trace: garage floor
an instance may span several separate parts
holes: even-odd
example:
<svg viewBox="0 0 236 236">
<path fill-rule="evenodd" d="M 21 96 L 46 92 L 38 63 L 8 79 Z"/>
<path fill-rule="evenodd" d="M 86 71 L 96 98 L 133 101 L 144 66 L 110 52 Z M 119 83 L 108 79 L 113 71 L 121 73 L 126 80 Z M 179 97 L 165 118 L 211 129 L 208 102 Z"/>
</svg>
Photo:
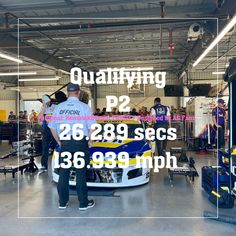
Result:
<svg viewBox="0 0 236 236">
<path fill-rule="evenodd" d="M 208 202 L 207 196 L 201 189 L 200 177 L 196 179 L 194 184 L 187 182 L 184 177 L 174 177 L 174 187 L 170 185 L 165 168 L 159 173 L 152 173 L 151 180 L 149 184 L 139 187 L 116 190 L 115 197 L 92 197 L 96 202 L 96 206 L 92 209 L 82 212 L 78 211 L 78 203 L 75 196 L 71 196 L 69 206 L 65 211 L 58 210 L 57 205 L 58 198 L 57 196 L 56 185 L 51 182 L 47 173 L 30 175 L 26 174 L 19 176 L 19 214 L 21 218 L 17 220 L 18 210 L 18 179 L 13 180 L 11 175 L 0 175 L 0 190 L 1 194 L 0 203 L 0 223 L 2 235 L 113 235 L 169 235 L 202 235 L 235 235 L 236 226 L 209 220 L 201 219 L 204 210 L 216 211 L 215 207 Z M 196 165 L 200 175 L 201 166 L 215 164 L 217 160 L 212 156 L 201 156 L 191 153 L 191 156 L 195 157 Z M 7 145 L 1 144 L 0 149 L 3 152 L 8 149 Z M 182 219 L 177 217 L 196 217 L 191 219 L 186 218 Z M 111 218 L 109 217 L 125 217 L 127 218 Z M 67 217 L 82 217 L 80 218 L 65 218 Z M 152 217 L 166 217 L 164 218 L 150 218 Z M 138 217 L 132 219 L 127 217 Z"/>
</svg>

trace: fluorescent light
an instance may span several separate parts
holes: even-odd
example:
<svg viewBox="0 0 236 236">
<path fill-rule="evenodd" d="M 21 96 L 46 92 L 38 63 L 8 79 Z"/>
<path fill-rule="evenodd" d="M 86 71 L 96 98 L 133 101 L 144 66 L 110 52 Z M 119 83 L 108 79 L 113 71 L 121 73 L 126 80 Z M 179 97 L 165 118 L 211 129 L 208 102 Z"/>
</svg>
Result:
<svg viewBox="0 0 236 236">
<path fill-rule="evenodd" d="M 153 67 L 138 67 L 134 68 L 130 67 L 132 68 L 126 68 L 123 67 L 119 68 L 104 68 L 99 70 L 99 71 L 104 72 L 108 71 L 108 69 L 111 69 L 111 71 L 121 71 L 119 70 L 123 69 L 123 71 L 140 71 L 138 70 L 143 71 L 150 71 L 154 69 Z"/>
<path fill-rule="evenodd" d="M 193 66 L 193 67 L 197 66 L 200 61 L 216 46 L 219 42 L 231 29 L 236 23 L 236 15 L 235 15 L 222 31 L 220 33 L 213 41 L 205 50 L 194 63 Z"/>
<path fill-rule="evenodd" d="M 217 71 L 219 72 L 212 72 L 213 75 L 222 75 L 226 73 L 222 71 Z"/>
<path fill-rule="evenodd" d="M 19 82 L 23 82 L 34 81 L 55 81 L 60 79 L 60 77 L 53 77 L 49 78 L 33 78 L 23 79 L 19 79 Z"/>
<path fill-rule="evenodd" d="M 35 75 L 38 73 L 36 72 L 18 72 L 20 73 L 16 72 L 10 72 L 8 73 L 0 73 L 0 76 L 11 76 L 26 75 Z"/>
<path fill-rule="evenodd" d="M 0 57 L 3 58 L 13 61 L 19 63 L 23 63 L 23 61 L 19 59 L 8 55 L 3 53 L 0 53 Z"/>
<path fill-rule="evenodd" d="M 180 80 L 186 73 L 186 71 L 183 71 L 179 78 Z"/>
</svg>

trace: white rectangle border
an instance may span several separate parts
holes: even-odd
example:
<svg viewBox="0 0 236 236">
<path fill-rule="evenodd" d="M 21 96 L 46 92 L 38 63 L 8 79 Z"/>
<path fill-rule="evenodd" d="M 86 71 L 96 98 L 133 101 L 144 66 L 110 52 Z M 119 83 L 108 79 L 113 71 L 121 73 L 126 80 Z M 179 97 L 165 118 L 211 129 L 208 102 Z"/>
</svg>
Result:
<svg viewBox="0 0 236 236">
<path fill-rule="evenodd" d="M 115 20 L 113 19 L 120 20 L 153 20 L 151 19 L 168 20 L 216 20 L 217 28 L 217 36 L 218 34 L 219 20 L 217 17 L 197 18 L 171 18 L 149 17 L 128 17 L 106 18 L 62 18 L 57 18 L 59 17 L 54 18 L 46 17 L 47 18 L 31 17 L 27 17 L 23 18 L 17 18 L 17 48 L 18 58 L 19 60 L 20 52 L 20 47 L 19 49 L 20 41 L 20 23 L 19 25 L 20 20 Z M 20 219 L 87 219 L 85 218 L 94 219 L 217 219 L 219 218 L 219 214 L 218 199 L 217 200 L 217 204 L 216 217 L 202 217 L 204 216 L 194 217 L 190 216 L 190 217 L 172 216 L 168 217 L 166 216 L 160 217 L 162 216 L 156 217 L 145 216 L 143 217 L 121 217 L 116 216 L 118 217 L 113 216 L 107 217 L 90 217 L 86 216 L 82 217 L 54 217 L 34 216 L 30 217 L 24 216 L 20 216 L 20 196 L 19 187 L 20 183 L 19 180 L 20 180 L 18 175 L 18 196 L 17 207 L 18 205 L 17 214 L 17 218 Z M 18 94 L 17 99 L 18 109 L 20 106 L 20 90 L 19 81 L 20 63 L 18 63 Z M 217 71 L 218 73 L 218 43 L 217 45 Z M 219 76 L 217 73 L 217 92 L 218 88 Z M 20 163 L 19 153 L 18 154 L 18 167 Z M 217 176 L 217 193 L 218 191 L 218 174 Z M 18 141 L 19 139 L 19 124 L 18 126 Z M 218 161 L 218 157 L 217 160 L 217 171 L 219 166 Z M 218 143 L 217 145 L 217 154 L 218 152 Z M 218 138 L 218 131 L 217 133 L 217 140 Z M 217 101 L 218 99 L 218 93 L 217 94 Z M 18 119 L 18 125 L 19 123 L 19 117 Z M 18 150 L 19 148 L 19 142 L 18 144 Z"/>
</svg>

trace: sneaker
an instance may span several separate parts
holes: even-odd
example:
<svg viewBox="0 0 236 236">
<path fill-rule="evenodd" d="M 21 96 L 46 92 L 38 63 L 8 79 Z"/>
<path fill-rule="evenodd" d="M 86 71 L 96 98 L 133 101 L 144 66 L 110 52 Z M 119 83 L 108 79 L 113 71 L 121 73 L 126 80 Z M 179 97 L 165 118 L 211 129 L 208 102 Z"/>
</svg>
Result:
<svg viewBox="0 0 236 236">
<path fill-rule="evenodd" d="M 68 202 L 64 205 L 60 205 L 60 203 L 58 208 L 62 210 L 66 209 L 68 206 Z"/>
<path fill-rule="evenodd" d="M 93 200 L 89 200 L 87 206 L 83 207 L 79 207 L 79 210 L 84 211 L 95 206 L 95 202 Z"/>
</svg>

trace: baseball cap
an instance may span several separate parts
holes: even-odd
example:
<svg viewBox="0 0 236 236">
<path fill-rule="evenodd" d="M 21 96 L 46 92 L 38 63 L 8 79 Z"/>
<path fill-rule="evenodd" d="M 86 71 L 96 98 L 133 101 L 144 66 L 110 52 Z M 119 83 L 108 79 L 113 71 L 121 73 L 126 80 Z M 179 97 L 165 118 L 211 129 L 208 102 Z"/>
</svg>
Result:
<svg viewBox="0 0 236 236">
<path fill-rule="evenodd" d="M 218 99 L 218 103 L 223 104 L 226 102 L 222 99 Z"/>
<path fill-rule="evenodd" d="M 80 86 L 77 84 L 69 83 L 67 86 L 67 91 L 70 92 L 79 91 L 80 90 Z"/>
</svg>

